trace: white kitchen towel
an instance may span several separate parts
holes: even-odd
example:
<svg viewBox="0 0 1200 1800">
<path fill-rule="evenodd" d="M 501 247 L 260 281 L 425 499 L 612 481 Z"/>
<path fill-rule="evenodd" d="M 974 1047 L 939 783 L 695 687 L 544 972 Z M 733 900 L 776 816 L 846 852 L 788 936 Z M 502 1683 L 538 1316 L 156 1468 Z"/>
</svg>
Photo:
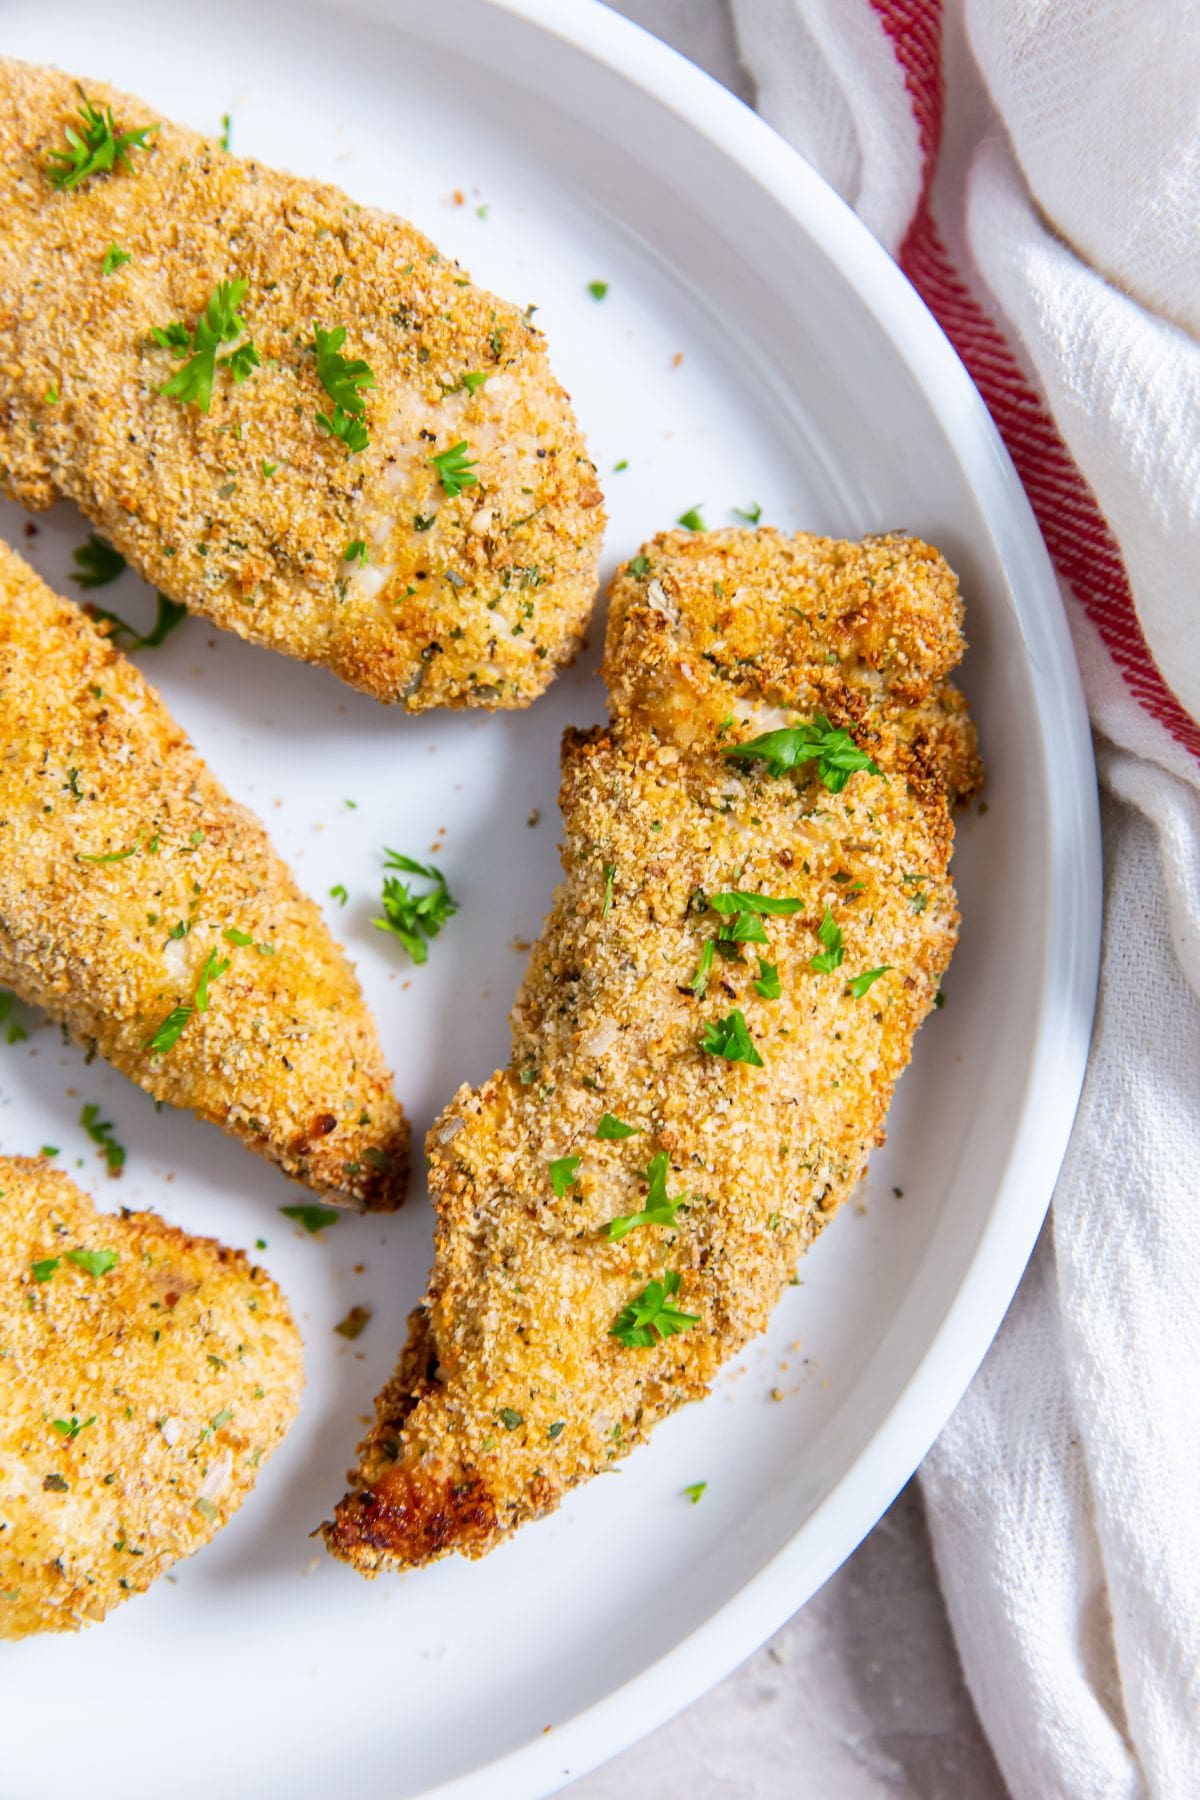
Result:
<svg viewBox="0 0 1200 1800">
<path fill-rule="evenodd" d="M 1200 1793 L 1200 728 L 1200 152 L 1200 6 L 1189 0 L 890 0 L 732 0 L 740 47 L 764 113 L 844 195 L 910 275 L 956 343 L 1009 443 L 1059 571 L 1095 727 L 1105 802 L 1105 938 L 1099 1011 L 1083 1099 L 1046 1233 L 994 1348 L 921 1472 L 935 1555 L 968 1683 L 1008 1784 L 1019 1800 L 1196 1800 Z"/>
</svg>

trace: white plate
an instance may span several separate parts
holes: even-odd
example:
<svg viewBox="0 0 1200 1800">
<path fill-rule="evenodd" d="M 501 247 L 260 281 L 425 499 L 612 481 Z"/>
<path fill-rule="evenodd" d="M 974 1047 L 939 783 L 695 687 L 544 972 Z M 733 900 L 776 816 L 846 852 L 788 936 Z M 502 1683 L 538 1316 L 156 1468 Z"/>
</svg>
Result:
<svg viewBox="0 0 1200 1800">
<path fill-rule="evenodd" d="M 46 1027 L 0 1054 L 0 1143 L 14 1151 L 52 1142 L 104 1204 L 152 1204 L 180 1223 L 249 1246 L 259 1234 L 306 1330 L 309 1385 L 301 1419 L 247 1507 L 215 1545 L 97 1630 L 25 1643 L 3 1657 L 3 1788 L 27 1800 L 247 1793 L 526 1796 L 548 1791 L 645 1732 L 739 1661 L 813 1591 L 863 1536 L 924 1453 L 993 1336 L 1039 1229 L 1070 1126 L 1088 1042 L 1097 956 L 1098 844 L 1090 742 L 1058 596 L 1034 522 L 982 405 L 938 330 L 884 255 L 820 181 L 753 116 L 682 60 L 600 7 L 558 0 L 312 6 L 196 0 L 185 11 L 126 0 L 7 0 L 0 17 L 5 52 L 109 79 L 204 130 L 231 111 L 235 148 L 319 177 L 413 218 L 499 292 L 538 301 L 557 369 L 573 393 L 610 498 L 608 565 L 695 502 L 713 524 L 755 500 L 769 522 L 847 534 L 907 524 L 939 543 L 964 578 L 972 650 L 963 674 L 983 730 L 991 810 L 964 823 L 956 865 L 965 924 L 943 1011 L 926 1026 L 865 1190 L 806 1260 L 766 1339 L 651 1444 L 479 1565 L 459 1560 L 368 1586 L 307 1539 L 341 1492 L 343 1470 L 426 1273 L 430 1214 L 420 1190 L 396 1222 L 345 1220 L 319 1240 L 302 1238 L 276 1211 L 296 1193 L 214 1130 L 165 1112 Z M 556 876 L 557 736 L 603 714 L 593 653 L 526 716 L 406 718 L 194 620 L 141 662 L 233 794 L 255 806 L 312 893 L 344 881 L 352 903 L 328 913 L 359 965 L 418 1138 L 456 1084 L 507 1060 L 506 1010 Z M 369 925 L 385 843 L 423 857 L 435 842 L 464 911 L 416 972 Z M 82 522 L 62 508 L 26 543 L 17 509 L 4 507 L 0 527 L 61 585 Z M 99 1100 L 131 1153 L 122 1183 L 110 1183 L 76 1121 L 85 1099 Z M 375 1306 L 368 1332 L 351 1346 L 330 1329 L 354 1300 Z M 130 575 L 101 598 L 135 612 L 145 598 Z M 679 1490 L 700 1478 L 710 1486 L 696 1507 Z"/>
</svg>

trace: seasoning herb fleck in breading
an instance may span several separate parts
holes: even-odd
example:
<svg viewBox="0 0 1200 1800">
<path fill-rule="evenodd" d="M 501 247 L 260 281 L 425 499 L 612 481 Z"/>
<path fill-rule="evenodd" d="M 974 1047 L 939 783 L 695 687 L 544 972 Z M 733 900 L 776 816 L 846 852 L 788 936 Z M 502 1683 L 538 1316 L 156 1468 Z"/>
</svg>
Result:
<svg viewBox="0 0 1200 1800">
<path fill-rule="evenodd" d="M 352 201 L 340 191 L 244 160 L 99 83 L 82 84 L 100 150 L 78 182 L 50 180 L 47 161 L 80 123 L 81 90 L 68 75 L 0 58 L 0 330 L 0 485 L 29 508 L 73 498 L 115 550 L 168 596 L 241 636 L 328 668 L 379 699 L 408 706 L 527 706 L 575 654 L 593 601 L 604 518 L 596 473 L 531 316 L 477 286 L 413 226 Z"/>
<path fill-rule="evenodd" d="M 101 1214 L 69 1179 L 35 1158 L 0 1156 L 0 1346 L 4 1406 L 0 1408 L 0 1639 L 70 1630 L 95 1622 L 208 1541 L 240 1505 L 295 1415 L 302 1383 L 301 1341 L 282 1294 L 264 1270 L 210 1239 L 192 1237 L 149 1212 Z"/>
<path fill-rule="evenodd" d="M 614 582 L 605 667 L 612 717 L 608 727 L 566 734 L 563 756 L 564 880 L 512 1012 L 512 1062 L 478 1089 L 462 1088 L 428 1133 L 430 1180 L 438 1215 L 434 1269 L 396 1375 L 381 1394 L 353 1488 L 324 1532 L 331 1550 L 367 1575 L 458 1551 L 477 1556 L 637 1444 L 675 1407 L 704 1393 L 721 1364 L 763 1326 L 802 1253 L 858 1182 L 956 939 L 958 916 L 949 871 L 952 802 L 975 791 L 981 775 L 963 699 L 947 679 L 963 652 L 958 584 L 934 548 L 901 534 L 853 544 L 773 532 L 682 530 L 648 543 Z M 771 757 L 736 755 L 740 746 L 805 726 Z"/>
<path fill-rule="evenodd" d="M 205 767 L 138 669 L 72 604 L 55 596 L 16 554 L 0 544 L 0 985 L 45 1009 L 157 1099 L 194 1109 L 329 1198 L 384 1208 L 396 1206 L 403 1191 L 408 1131 L 354 972 L 251 813 L 233 802 Z"/>
</svg>

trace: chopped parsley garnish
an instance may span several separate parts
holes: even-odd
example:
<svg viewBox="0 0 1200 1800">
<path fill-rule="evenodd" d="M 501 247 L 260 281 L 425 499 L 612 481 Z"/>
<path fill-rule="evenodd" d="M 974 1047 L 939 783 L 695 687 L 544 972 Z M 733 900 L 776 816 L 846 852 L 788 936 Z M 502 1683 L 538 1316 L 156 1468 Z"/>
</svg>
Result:
<svg viewBox="0 0 1200 1800">
<path fill-rule="evenodd" d="M 207 1012 L 209 1005 L 209 983 L 215 981 L 231 967 L 229 959 L 221 958 L 215 948 L 209 952 L 201 971 L 196 987 L 194 999 L 195 1011 L 202 1013 Z"/>
<path fill-rule="evenodd" d="M 644 1208 L 636 1214 L 618 1216 L 610 1221 L 607 1234 L 610 1241 L 619 1241 L 635 1229 L 650 1225 L 657 1225 L 669 1228 L 675 1226 L 675 1213 L 685 1200 L 683 1194 L 673 1199 L 667 1197 L 666 1186 L 669 1163 L 666 1152 L 655 1154 L 644 1174 L 649 1188 Z"/>
<path fill-rule="evenodd" d="M 166 1054 L 174 1047 L 187 1024 L 194 1014 L 207 1012 L 210 1002 L 209 987 L 230 968 L 229 959 L 221 958 L 215 947 L 209 953 L 201 969 L 192 1001 L 178 1004 L 170 1011 L 144 1046 L 152 1055 L 159 1056 Z"/>
<path fill-rule="evenodd" d="M 713 960 L 713 942 L 710 937 L 700 950 L 700 965 L 688 984 L 698 1000 L 702 1000 L 708 991 L 708 979 L 712 972 Z"/>
<path fill-rule="evenodd" d="M 812 722 L 773 731 L 739 744 L 723 747 L 722 754 L 728 757 L 765 763 L 771 775 L 777 777 L 810 761 L 817 761 L 819 778 L 831 793 L 841 792 L 851 773 L 862 771 L 879 776 L 881 772 L 876 763 L 856 746 L 846 730 L 834 727 L 826 717 L 818 714 Z"/>
<path fill-rule="evenodd" d="M 230 149 L 231 139 L 231 115 L 226 113 L 221 116 L 221 132 L 218 140 L 222 150 L 228 153 Z"/>
<path fill-rule="evenodd" d="M 640 553 L 630 560 L 628 567 L 631 574 L 640 579 L 645 577 L 649 572 L 651 566 L 648 558 Z"/>
<path fill-rule="evenodd" d="M 392 876 L 385 878 L 382 891 L 383 917 L 371 921 L 375 927 L 397 936 L 416 965 L 427 962 L 427 941 L 437 936 L 448 921 L 459 909 L 449 891 L 445 877 L 435 865 L 424 865 L 391 849 L 385 849 L 385 868 L 418 875 L 435 884 L 424 894 L 413 894 L 409 885 Z"/>
<path fill-rule="evenodd" d="M 359 1337 L 372 1317 L 372 1310 L 364 1305 L 358 1304 L 352 1306 L 343 1319 L 334 1326 L 334 1332 L 353 1342 Z"/>
<path fill-rule="evenodd" d="M 347 562 L 357 562 L 360 566 L 365 566 L 368 560 L 367 544 L 362 540 L 354 540 L 346 546 L 343 560 Z"/>
<path fill-rule="evenodd" d="M 52 1429 L 67 1442 L 71 1442 L 84 1430 L 96 1422 L 96 1414 L 81 1422 L 76 1414 L 69 1420 L 52 1420 Z"/>
<path fill-rule="evenodd" d="M 191 1003 L 181 1003 L 172 1009 L 160 1024 L 151 1038 L 147 1040 L 144 1047 L 148 1049 L 152 1055 L 164 1055 L 172 1049 L 195 1010 Z"/>
<path fill-rule="evenodd" d="M 341 1216 L 338 1209 L 315 1203 L 301 1203 L 293 1205 L 279 1206 L 281 1214 L 299 1223 L 308 1234 L 315 1235 L 338 1222 Z"/>
<path fill-rule="evenodd" d="M 270 463 L 263 459 L 260 462 L 260 468 L 264 480 L 269 480 L 277 470 L 279 466 L 277 463 Z"/>
<path fill-rule="evenodd" d="M 707 895 L 708 901 L 714 910 L 724 915 L 734 914 L 742 911 L 767 916 L 791 916 L 802 908 L 802 900 L 792 897 L 778 897 L 755 893 L 735 890 Z"/>
<path fill-rule="evenodd" d="M 234 927 L 230 927 L 223 930 L 222 935 L 224 939 L 232 945 L 239 948 L 248 947 L 254 943 L 253 935 Z"/>
<path fill-rule="evenodd" d="M 699 1316 L 683 1312 L 671 1303 L 682 1285 L 679 1271 L 664 1271 L 663 1280 L 651 1281 L 639 1296 L 621 1311 L 609 1332 L 627 1347 L 651 1347 L 671 1336 L 690 1329 L 699 1323 Z"/>
<path fill-rule="evenodd" d="M 548 1164 L 553 1192 L 557 1198 L 564 1198 L 571 1187 L 577 1184 L 577 1171 L 583 1159 L 579 1156 L 565 1156 L 552 1161 Z"/>
<path fill-rule="evenodd" d="M 524 1424 L 523 1415 L 511 1407 L 502 1407 L 499 1412 L 499 1416 L 505 1429 L 510 1432 L 519 1428 Z"/>
<path fill-rule="evenodd" d="M 112 243 L 104 255 L 101 265 L 101 271 L 104 276 L 109 275 L 131 260 L 131 254 L 124 251 L 117 244 Z"/>
<path fill-rule="evenodd" d="M 758 961 L 759 975 L 753 984 L 757 992 L 765 999 L 778 999 L 781 995 L 781 985 L 777 966 L 770 964 L 760 957 Z"/>
<path fill-rule="evenodd" d="M 448 497 L 455 498 L 465 489 L 478 485 L 478 478 L 474 471 L 477 464 L 469 460 L 469 447 L 466 440 L 461 440 L 448 449 L 429 458 L 429 462 L 437 472 L 443 489 Z"/>
<path fill-rule="evenodd" d="M 59 1153 L 59 1148 L 56 1146 L 51 1146 L 47 1144 L 43 1144 L 40 1148 L 39 1154 L 44 1157 L 51 1158 L 56 1157 Z"/>
<path fill-rule="evenodd" d="M 699 505 L 690 508 L 679 516 L 677 523 L 692 532 L 703 532 L 707 530 Z"/>
<path fill-rule="evenodd" d="M 172 630 L 180 624 L 187 615 L 187 606 L 172 601 L 160 592 L 156 596 L 156 614 L 154 623 L 147 633 L 140 633 L 117 614 L 99 607 L 92 607 L 93 615 L 99 621 L 112 623 L 114 639 L 124 635 L 128 640 L 123 647 L 130 651 L 160 646 Z"/>
<path fill-rule="evenodd" d="M 725 1019 L 705 1024 L 701 1039 L 701 1048 L 712 1055 L 761 1067 L 763 1062 L 752 1040 L 743 1013 L 735 1007 Z"/>
<path fill-rule="evenodd" d="M 628 459 L 623 458 L 613 465 L 613 472 L 623 472 L 627 470 L 629 466 Z"/>
<path fill-rule="evenodd" d="M 884 965 L 877 968 L 865 971 L 848 981 L 848 987 L 854 998 L 860 999 L 866 995 L 873 983 L 886 973 L 892 971 L 893 965 Z"/>
<path fill-rule="evenodd" d="M 593 280 L 587 284 L 587 290 L 594 300 L 601 301 L 605 298 L 609 290 L 609 283 L 599 280 Z"/>
<path fill-rule="evenodd" d="M 489 378 L 488 373 L 466 372 L 461 377 L 461 385 L 472 397 L 484 385 Z"/>
<path fill-rule="evenodd" d="M 97 109 L 88 99 L 82 88 L 77 88 L 82 103 L 77 110 L 83 129 L 71 124 L 65 127 L 66 150 L 51 150 L 44 171 L 48 184 L 57 189 L 66 190 L 75 188 L 94 175 L 111 171 L 119 164 L 131 172 L 130 149 L 149 149 L 146 139 L 158 128 L 153 125 L 117 132 L 111 108 Z"/>
<path fill-rule="evenodd" d="M 329 896 L 337 900 L 340 905 L 344 907 L 347 903 L 349 897 L 348 892 L 344 885 L 339 883 L 332 886 L 329 890 Z"/>
<path fill-rule="evenodd" d="M 707 1481 L 700 1481 L 685 1487 L 682 1491 L 683 1496 L 690 1500 L 693 1505 L 698 1504 L 708 1485 Z"/>
<path fill-rule="evenodd" d="M 111 1270 L 119 1262 L 119 1253 L 111 1249 L 90 1250 L 82 1249 L 74 1249 L 66 1253 L 65 1259 L 83 1270 L 93 1278 L 99 1278 Z"/>
<path fill-rule="evenodd" d="M 55 1256 L 33 1262 L 32 1267 L 32 1272 L 35 1282 L 42 1283 L 51 1280 L 56 1270 L 60 1267 L 61 1259 Z"/>
<path fill-rule="evenodd" d="M 605 1112 L 595 1130 L 595 1138 L 614 1141 L 641 1134 L 641 1128 L 622 1121 L 609 1112 Z"/>
<path fill-rule="evenodd" d="M 184 405 L 194 403 L 204 414 L 210 410 L 217 366 L 226 367 L 237 385 L 245 380 L 262 359 L 249 339 L 219 359 L 216 353 L 222 344 L 236 342 L 248 329 L 239 309 L 249 286 L 244 279 L 218 283 L 192 333 L 179 321 L 152 331 L 155 342 L 170 351 L 175 360 L 187 359 L 175 375 L 159 389 L 159 393 Z"/>
<path fill-rule="evenodd" d="M 613 887 L 616 870 L 616 863 L 605 863 L 604 868 L 604 893 L 601 918 L 607 918 L 611 912 L 613 901 Z"/>
<path fill-rule="evenodd" d="M 817 929 L 817 934 L 824 948 L 822 952 L 815 954 L 810 961 L 811 968 L 818 973 L 831 973 L 840 967 L 844 959 L 843 931 L 837 924 L 830 909 L 826 908 L 821 924 Z"/>
<path fill-rule="evenodd" d="M 745 509 L 736 507 L 732 509 L 736 517 L 741 519 L 751 526 L 757 526 L 761 520 L 762 514 L 762 507 L 756 503 L 752 503 Z"/>
<path fill-rule="evenodd" d="M 436 523 L 437 517 L 435 513 L 428 515 L 415 514 L 413 518 L 413 526 L 418 533 L 422 533 L 432 528 Z"/>
<path fill-rule="evenodd" d="M 102 853 L 75 853 L 75 861 L 99 865 L 119 862 L 127 859 L 135 854 L 140 847 L 140 840 L 132 846 L 121 851 Z"/>
<path fill-rule="evenodd" d="M 84 544 L 73 550 L 72 557 L 76 572 L 72 573 L 71 579 L 82 588 L 89 590 L 106 585 L 118 578 L 127 566 L 126 559 L 102 538 L 92 533 Z"/>
<path fill-rule="evenodd" d="M 18 1019 L 12 1016 L 16 1001 L 16 996 L 8 990 L 0 990 L 0 1024 L 7 1024 L 6 1039 L 8 1044 L 13 1045 L 28 1038 L 28 1033 Z"/>
<path fill-rule="evenodd" d="M 314 323 L 314 337 L 311 347 L 315 355 L 318 380 L 333 403 L 333 414 L 316 413 L 317 425 L 343 442 L 349 452 L 361 452 L 371 440 L 363 421 L 366 408 L 363 392 L 377 386 L 373 372 L 363 359 L 347 359 L 341 352 L 346 338 L 346 327 L 340 325 L 329 331 Z"/>
<path fill-rule="evenodd" d="M 731 923 L 728 921 L 719 928 L 717 940 L 718 950 L 722 944 L 749 942 L 764 943 L 768 942 L 767 934 L 760 918 L 748 910 L 739 910 Z"/>
<path fill-rule="evenodd" d="M 112 1121 L 101 1120 L 99 1104 L 88 1103 L 83 1106 L 80 1117 L 80 1123 L 92 1142 L 99 1146 L 102 1151 L 110 1175 L 119 1175 L 126 1163 L 126 1150 L 113 1138 L 114 1126 Z"/>
</svg>

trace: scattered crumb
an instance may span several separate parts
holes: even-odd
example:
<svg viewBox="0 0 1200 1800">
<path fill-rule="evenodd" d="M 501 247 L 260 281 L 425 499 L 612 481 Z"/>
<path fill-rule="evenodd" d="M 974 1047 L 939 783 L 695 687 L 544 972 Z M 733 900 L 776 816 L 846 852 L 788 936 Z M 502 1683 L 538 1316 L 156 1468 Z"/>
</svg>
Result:
<svg viewBox="0 0 1200 1800">
<path fill-rule="evenodd" d="M 348 1340 L 353 1340 L 358 1338 L 372 1317 L 372 1310 L 368 1307 L 355 1303 L 342 1320 L 333 1327 L 334 1331 Z"/>
<path fill-rule="evenodd" d="M 671 367 L 674 368 L 681 366 L 684 360 L 684 353 L 678 350 L 673 356 L 671 360 Z"/>
<path fill-rule="evenodd" d="M 530 828 L 534 828 L 538 825 L 541 816 L 540 809 L 535 807 L 528 816 L 526 825 Z"/>
<path fill-rule="evenodd" d="M 785 1396 L 782 1389 L 776 1386 L 771 1389 L 770 1394 L 771 1401 L 779 1402 L 783 1400 Z"/>
<path fill-rule="evenodd" d="M 531 947 L 531 942 L 518 936 L 515 936 L 510 942 L 510 947 L 515 951 L 519 953 L 525 953 L 529 951 Z"/>
</svg>

